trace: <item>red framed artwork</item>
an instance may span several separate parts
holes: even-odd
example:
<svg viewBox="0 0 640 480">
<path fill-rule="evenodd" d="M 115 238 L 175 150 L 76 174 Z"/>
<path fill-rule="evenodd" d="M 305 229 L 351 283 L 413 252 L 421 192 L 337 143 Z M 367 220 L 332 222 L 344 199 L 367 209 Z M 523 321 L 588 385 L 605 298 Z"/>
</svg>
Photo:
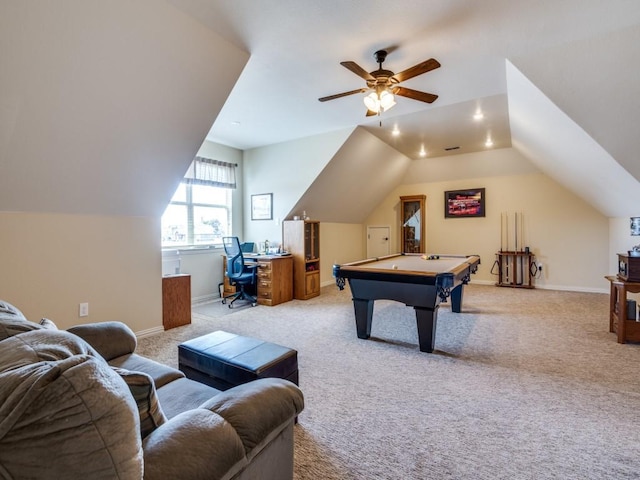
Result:
<svg viewBox="0 0 640 480">
<path fill-rule="evenodd" d="M 445 218 L 485 217 L 485 188 L 475 188 L 473 189 L 459 190 L 449 191 L 445 191 Z"/>
</svg>

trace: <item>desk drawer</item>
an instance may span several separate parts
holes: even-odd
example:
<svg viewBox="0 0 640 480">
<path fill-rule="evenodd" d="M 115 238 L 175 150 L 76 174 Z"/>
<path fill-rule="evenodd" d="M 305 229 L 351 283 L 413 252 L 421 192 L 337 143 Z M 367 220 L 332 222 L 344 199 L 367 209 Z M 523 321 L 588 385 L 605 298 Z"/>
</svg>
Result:
<svg viewBox="0 0 640 480">
<path fill-rule="evenodd" d="M 271 284 L 272 283 L 268 282 L 268 287 L 263 286 L 261 281 L 259 282 L 257 292 L 257 302 L 262 305 L 266 305 L 271 306 L 273 305 L 273 293 L 271 288 Z"/>
<path fill-rule="evenodd" d="M 257 276 L 259 281 L 263 279 L 270 280 L 271 280 L 272 276 L 272 267 L 271 262 L 259 262 L 258 265 Z"/>
<path fill-rule="evenodd" d="M 272 290 L 272 283 L 270 279 L 260 278 L 258 278 L 257 283 L 257 290 L 259 294 L 262 292 L 271 292 Z"/>
</svg>

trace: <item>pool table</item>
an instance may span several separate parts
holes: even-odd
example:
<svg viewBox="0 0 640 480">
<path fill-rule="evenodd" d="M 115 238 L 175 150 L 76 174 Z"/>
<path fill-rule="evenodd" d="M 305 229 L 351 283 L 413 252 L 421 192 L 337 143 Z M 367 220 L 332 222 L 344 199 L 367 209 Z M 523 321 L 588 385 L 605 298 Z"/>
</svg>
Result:
<svg viewBox="0 0 640 480">
<path fill-rule="evenodd" d="M 413 307 L 416 313 L 419 347 L 422 352 L 433 353 L 439 304 L 451 297 L 451 307 L 453 312 L 461 312 L 463 286 L 469 282 L 471 274 L 476 273 L 481 258 L 476 255 L 443 255 L 402 253 L 333 266 L 333 272 L 338 287 L 342 290 L 347 279 L 352 292 L 358 338 L 365 339 L 370 338 L 374 300 L 387 299 L 401 302 Z"/>
</svg>

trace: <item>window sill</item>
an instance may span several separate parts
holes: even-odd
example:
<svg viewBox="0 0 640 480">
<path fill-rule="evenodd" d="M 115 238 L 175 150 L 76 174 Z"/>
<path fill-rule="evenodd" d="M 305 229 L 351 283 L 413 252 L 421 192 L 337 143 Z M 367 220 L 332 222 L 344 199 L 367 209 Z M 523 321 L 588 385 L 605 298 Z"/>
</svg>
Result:
<svg viewBox="0 0 640 480">
<path fill-rule="evenodd" d="M 207 246 L 188 246 L 182 247 L 162 248 L 162 257 L 173 256 L 200 254 L 208 253 L 214 251 L 219 251 L 224 250 L 222 246 L 209 245 Z"/>
</svg>

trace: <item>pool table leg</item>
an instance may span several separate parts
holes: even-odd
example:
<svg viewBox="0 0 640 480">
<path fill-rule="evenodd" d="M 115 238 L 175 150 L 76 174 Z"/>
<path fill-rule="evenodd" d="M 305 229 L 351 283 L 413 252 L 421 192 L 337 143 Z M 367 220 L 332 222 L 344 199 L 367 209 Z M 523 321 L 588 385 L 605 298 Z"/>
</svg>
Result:
<svg viewBox="0 0 640 480">
<path fill-rule="evenodd" d="M 357 333 L 357 337 L 361 339 L 369 339 L 371 332 L 374 301 L 370 300 L 357 299 L 353 299 L 355 313 Z"/>
<path fill-rule="evenodd" d="M 434 309 L 419 307 L 414 307 L 416 315 L 417 326 L 419 341 L 419 348 L 421 352 L 433 353 L 434 348 L 437 320 L 438 304 Z"/>
<path fill-rule="evenodd" d="M 460 313 L 462 304 L 463 292 L 463 283 L 454 288 L 451 292 L 450 296 L 451 302 L 451 311 L 456 313 Z"/>
</svg>

